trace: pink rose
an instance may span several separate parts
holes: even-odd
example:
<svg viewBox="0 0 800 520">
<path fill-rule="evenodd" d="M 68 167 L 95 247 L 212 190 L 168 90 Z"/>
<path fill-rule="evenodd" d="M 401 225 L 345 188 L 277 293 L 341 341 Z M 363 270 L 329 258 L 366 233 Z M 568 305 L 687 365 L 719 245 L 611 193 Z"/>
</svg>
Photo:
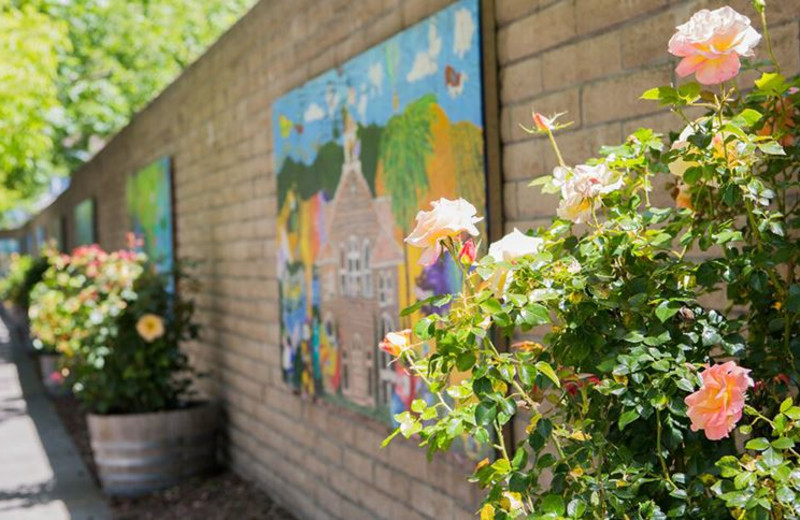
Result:
<svg viewBox="0 0 800 520">
<path fill-rule="evenodd" d="M 466 240 L 463 244 L 458 256 L 459 260 L 466 265 L 469 265 L 475 262 L 477 255 L 476 247 L 474 242 L 471 238 Z"/>
<path fill-rule="evenodd" d="M 384 339 L 379 343 L 379 348 L 388 354 L 394 357 L 399 357 L 402 353 L 410 348 L 411 336 L 411 329 L 407 329 L 397 332 L 391 332 L 387 333 Z"/>
<path fill-rule="evenodd" d="M 476 208 L 463 199 L 451 200 L 443 198 L 431 203 L 434 208 L 430 211 L 420 211 L 416 217 L 416 227 L 405 240 L 410 245 L 425 249 L 418 263 L 426 267 L 434 264 L 438 259 L 442 251 L 442 240 L 449 238 L 457 238 L 464 232 L 476 237 L 479 233 L 475 225 L 483 219 L 476 217 Z"/>
<path fill-rule="evenodd" d="M 682 77 L 695 73 L 698 82 L 705 85 L 719 84 L 737 75 L 740 68 L 740 56 L 754 56 L 753 49 L 758 43 L 761 37 L 759 33 L 751 27 L 750 19 L 726 6 L 712 11 L 704 9 L 694 14 L 688 22 L 677 27 L 677 31 L 669 41 L 668 49 L 671 54 L 683 58 L 676 69 L 677 74 Z"/>
<path fill-rule="evenodd" d="M 692 422 L 691 427 L 692 431 L 704 430 L 706 437 L 710 440 L 718 440 L 729 437 L 729 433 L 741 418 L 745 400 L 747 388 L 755 385 L 749 374 L 750 370 L 739 367 L 732 361 L 727 362 L 708 367 L 700 374 L 703 383 L 700 389 L 685 398 L 685 402 L 688 407 L 687 413 Z"/>
</svg>

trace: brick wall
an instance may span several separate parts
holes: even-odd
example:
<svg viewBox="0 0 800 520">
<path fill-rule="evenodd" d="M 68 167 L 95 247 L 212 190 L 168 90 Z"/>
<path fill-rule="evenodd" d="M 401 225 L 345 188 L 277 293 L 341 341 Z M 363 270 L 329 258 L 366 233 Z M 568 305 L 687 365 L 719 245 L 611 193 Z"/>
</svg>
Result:
<svg viewBox="0 0 800 520">
<path fill-rule="evenodd" d="M 281 381 L 275 246 L 276 185 L 271 152 L 271 103 L 280 95 L 442 8 L 449 0 L 263 0 L 201 59 L 138 116 L 98 156 L 74 175 L 72 188 L 28 225 L 28 231 L 62 214 L 67 220 L 67 240 L 72 240 L 73 206 L 89 195 L 97 198 L 98 239 L 107 249 L 125 246 L 124 178 L 132 172 L 163 156 L 173 157 L 178 256 L 199 259 L 203 289 L 198 298 L 199 319 L 205 326 L 202 341 L 185 346 L 199 369 L 210 372 L 203 389 L 225 402 L 229 460 L 235 470 L 259 483 L 302 518 L 438 518 L 472 518 L 477 494 L 463 479 L 470 465 L 443 459 L 426 464 L 423 452 L 410 443 L 396 442 L 382 451 L 378 447 L 388 427 L 331 405 L 307 402 L 292 393 Z M 504 214 L 507 228 L 533 226 L 554 213 L 555 201 L 526 186 L 531 178 L 551 171 L 555 159 L 545 140 L 528 136 L 519 129 L 519 123 L 529 124 L 531 108 L 547 113 L 566 110 L 574 125 L 559 138 L 566 161 L 573 164 L 591 156 L 601 143 L 617 143 L 642 124 L 675 129 L 679 123 L 652 103 L 637 100 L 643 89 L 675 80 L 666 44 L 675 27 L 701 7 L 719 7 L 723 2 L 702 0 L 494 0 L 501 120 L 486 122 L 499 126 L 501 138 Z M 773 45 L 790 73 L 800 68 L 800 0 L 771 0 Z M 748 0 L 730 0 L 734 8 L 754 18 Z"/>
</svg>

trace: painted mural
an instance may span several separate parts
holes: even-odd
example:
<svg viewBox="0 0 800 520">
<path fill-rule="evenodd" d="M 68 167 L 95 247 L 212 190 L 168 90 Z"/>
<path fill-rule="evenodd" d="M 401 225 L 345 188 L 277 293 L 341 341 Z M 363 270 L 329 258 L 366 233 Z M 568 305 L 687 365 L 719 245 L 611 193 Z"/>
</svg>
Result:
<svg viewBox="0 0 800 520">
<path fill-rule="evenodd" d="M 441 197 L 469 199 L 485 215 L 486 188 L 482 104 L 481 53 L 478 0 L 463 0 L 279 98 L 273 108 L 275 168 L 278 173 L 278 275 L 280 281 L 283 373 L 286 381 L 306 396 L 319 396 L 387 418 L 406 410 L 416 397 L 426 398 L 425 388 L 376 347 L 386 332 L 410 326 L 410 319 L 398 317 L 400 309 L 434 293 L 454 292 L 461 286 L 458 268 L 444 257 L 435 265 L 425 269 L 418 265 L 420 250 L 406 247 L 402 239 L 411 231 L 416 213 Z"/>
<path fill-rule="evenodd" d="M 75 206 L 74 211 L 74 246 L 88 245 L 95 243 L 96 239 L 95 234 L 95 211 L 94 200 L 90 198 L 84 200 Z"/>
<path fill-rule="evenodd" d="M 143 168 L 128 178 L 126 189 L 126 201 L 130 229 L 136 237 L 136 247 L 147 254 L 154 261 L 160 273 L 172 271 L 174 254 L 172 199 L 172 189 L 170 159 L 165 157 Z"/>
</svg>

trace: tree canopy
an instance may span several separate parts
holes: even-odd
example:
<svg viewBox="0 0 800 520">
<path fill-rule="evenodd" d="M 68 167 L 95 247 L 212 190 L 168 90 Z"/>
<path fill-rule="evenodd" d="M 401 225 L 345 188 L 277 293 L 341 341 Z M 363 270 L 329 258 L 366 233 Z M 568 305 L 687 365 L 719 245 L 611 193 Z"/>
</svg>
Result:
<svg viewBox="0 0 800 520">
<path fill-rule="evenodd" d="M 0 170 L 0 212 L 36 194 L 51 176 L 68 174 L 87 160 L 116 132 L 195 59 L 253 4 L 253 0 L 10 0 L 0 0 Z"/>
</svg>

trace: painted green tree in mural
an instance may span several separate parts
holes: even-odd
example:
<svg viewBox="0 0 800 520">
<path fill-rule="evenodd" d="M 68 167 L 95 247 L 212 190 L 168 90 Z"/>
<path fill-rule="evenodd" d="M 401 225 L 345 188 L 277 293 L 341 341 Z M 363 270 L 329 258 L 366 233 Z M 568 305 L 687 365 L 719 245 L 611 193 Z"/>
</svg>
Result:
<svg viewBox="0 0 800 520">
<path fill-rule="evenodd" d="M 383 170 L 383 180 L 387 192 L 391 194 L 392 210 L 397 226 L 406 232 L 411 224 L 419 206 L 419 200 L 429 186 L 426 168 L 427 157 L 433 152 L 433 138 L 431 126 L 436 99 L 434 94 L 426 94 L 408 105 L 404 111 L 391 117 L 383 132 L 380 143 L 379 161 Z"/>
</svg>

